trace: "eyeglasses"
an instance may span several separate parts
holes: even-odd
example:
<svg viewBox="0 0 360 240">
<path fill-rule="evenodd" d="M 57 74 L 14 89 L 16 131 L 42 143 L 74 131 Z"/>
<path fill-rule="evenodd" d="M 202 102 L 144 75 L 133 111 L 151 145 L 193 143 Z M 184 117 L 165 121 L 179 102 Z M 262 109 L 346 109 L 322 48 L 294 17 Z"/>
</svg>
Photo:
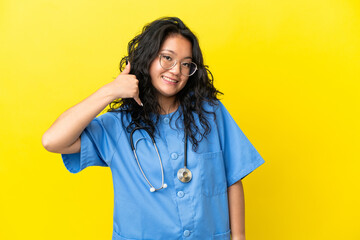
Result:
<svg viewBox="0 0 360 240">
<path fill-rule="evenodd" d="M 197 70 L 197 65 L 189 59 L 186 59 L 181 62 L 180 63 L 180 71 L 182 75 L 186 76 L 190 76 L 194 74 Z M 160 54 L 159 56 L 159 60 L 161 67 L 167 70 L 171 69 L 176 66 L 177 62 L 177 61 L 172 54 Z"/>
</svg>

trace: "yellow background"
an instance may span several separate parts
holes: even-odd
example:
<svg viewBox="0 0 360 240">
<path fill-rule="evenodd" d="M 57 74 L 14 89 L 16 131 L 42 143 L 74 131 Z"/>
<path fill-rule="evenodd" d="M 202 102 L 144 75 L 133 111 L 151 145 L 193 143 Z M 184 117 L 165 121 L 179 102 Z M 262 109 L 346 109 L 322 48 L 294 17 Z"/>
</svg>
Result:
<svg viewBox="0 0 360 240">
<path fill-rule="evenodd" d="M 108 1 L 74 0 L 0 0 L 0 105 L 1 111 L 0 128 L 0 240 L 15 239 L 112 239 L 113 191 L 111 173 L 108 168 L 94 167 L 75 175 L 67 172 L 59 155 L 47 152 L 41 145 L 41 136 L 60 114 L 115 78 L 119 73 L 118 62 L 125 55 L 128 41 L 140 31 L 144 24 L 163 16 L 178 16 L 198 35 L 205 59 L 215 77 L 215 86 L 226 94 L 221 99 L 241 128 L 267 162 L 243 180 L 246 200 L 246 232 L 248 240 L 317 240 L 360 239 L 359 221 L 360 211 L 359 150 L 360 6 L 359 0 L 299 0 L 187 1 L 112 0 Z"/>
</svg>

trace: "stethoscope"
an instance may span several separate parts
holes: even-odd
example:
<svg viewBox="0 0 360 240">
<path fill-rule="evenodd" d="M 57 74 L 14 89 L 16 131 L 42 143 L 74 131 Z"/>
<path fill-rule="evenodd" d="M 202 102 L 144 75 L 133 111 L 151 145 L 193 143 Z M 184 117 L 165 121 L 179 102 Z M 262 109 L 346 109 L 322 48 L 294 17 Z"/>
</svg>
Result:
<svg viewBox="0 0 360 240">
<path fill-rule="evenodd" d="M 166 183 L 164 183 L 164 173 L 162 161 L 155 141 L 153 136 L 149 130 L 145 127 L 143 127 L 137 124 L 137 127 L 136 127 L 131 131 L 130 136 L 131 147 L 133 151 L 136 160 L 139 168 L 143 176 L 149 185 L 150 187 L 150 192 L 155 192 L 156 190 L 160 190 L 164 188 L 168 188 Z M 136 130 L 142 130 L 140 129 L 144 129 L 149 135 L 150 136 L 158 156 L 161 168 L 162 178 L 162 182 L 161 187 L 157 188 L 154 187 L 150 182 L 143 171 L 137 156 L 136 152 L 136 148 L 134 147 L 133 140 L 133 135 Z M 187 167 L 187 135 L 185 130 L 185 134 L 184 153 L 184 167 L 178 170 L 177 175 L 178 179 L 182 182 L 185 183 L 189 182 L 192 178 L 192 174 L 190 170 Z"/>
</svg>

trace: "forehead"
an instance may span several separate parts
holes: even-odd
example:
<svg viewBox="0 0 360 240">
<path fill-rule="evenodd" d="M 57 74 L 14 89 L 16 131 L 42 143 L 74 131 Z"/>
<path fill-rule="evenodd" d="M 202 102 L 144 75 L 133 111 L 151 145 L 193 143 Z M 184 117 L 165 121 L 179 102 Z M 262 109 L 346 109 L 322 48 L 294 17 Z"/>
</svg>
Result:
<svg viewBox="0 0 360 240">
<path fill-rule="evenodd" d="M 161 46 L 160 51 L 163 52 L 169 52 L 174 54 L 182 58 L 188 57 L 192 57 L 192 46 L 191 42 L 187 39 L 180 35 L 169 35 L 165 40 Z"/>
</svg>

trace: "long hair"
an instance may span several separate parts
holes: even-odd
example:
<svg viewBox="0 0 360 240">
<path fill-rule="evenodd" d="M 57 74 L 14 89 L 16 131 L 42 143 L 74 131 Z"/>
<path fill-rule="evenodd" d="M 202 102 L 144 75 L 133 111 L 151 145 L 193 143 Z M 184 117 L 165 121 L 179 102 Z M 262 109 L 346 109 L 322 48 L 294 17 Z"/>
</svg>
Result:
<svg viewBox="0 0 360 240">
<path fill-rule="evenodd" d="M 120 111 L 131 115 L 131 121 L 126 130 L 130 132 L 132 128 L 139 124 L 148 127 L 153 135 L 158 122 L 161 108 L 156 97 L 156 89 L 152 86 L 149 70 L 151 64 L 158 55 L 160 48 L 167 37 L 171 35 L 175 35 L 179 34 L 190 41 L 192 45 L 192 60 L 198 66 L 198 70 L 190 77 L 182 90 L 177 93 L 175 101 L 179 102 L 184 120 L 184 130 L 190 138 L 194 151 L 196 151 L 199 143 L 212 130 L 205 114 L 212 113 L 215 119 L 215 113 L 206 111 L 203 107 L 204 100 L 212 106 L 216 104 L 217 95 L 222 93 L 214 88 L 213 81 L 213 76 L 207 66 L 203 62 L 203 58 L 197 37 L 191 31 L 179 18 L 173 17 L 165 17 L 156 20 L 146 25 L 140 34 L 134 37 L 128 44 L 128 55 L 121 59 L 119 68 L 122 72 L 128 60 L 131 64 L 130 74 L 134 74 L 139 81 L 139 97 L 143 103 L 143 107 L 139 106 L 136 101 L 132 98 L 117 99 L 109 104 L 109 112 Z M 193 113 L 198 115 L 201 128 L 196 125 Z M 151 117 L 152 114 L 156 116 L 154 121 Z"/>
</svg>

